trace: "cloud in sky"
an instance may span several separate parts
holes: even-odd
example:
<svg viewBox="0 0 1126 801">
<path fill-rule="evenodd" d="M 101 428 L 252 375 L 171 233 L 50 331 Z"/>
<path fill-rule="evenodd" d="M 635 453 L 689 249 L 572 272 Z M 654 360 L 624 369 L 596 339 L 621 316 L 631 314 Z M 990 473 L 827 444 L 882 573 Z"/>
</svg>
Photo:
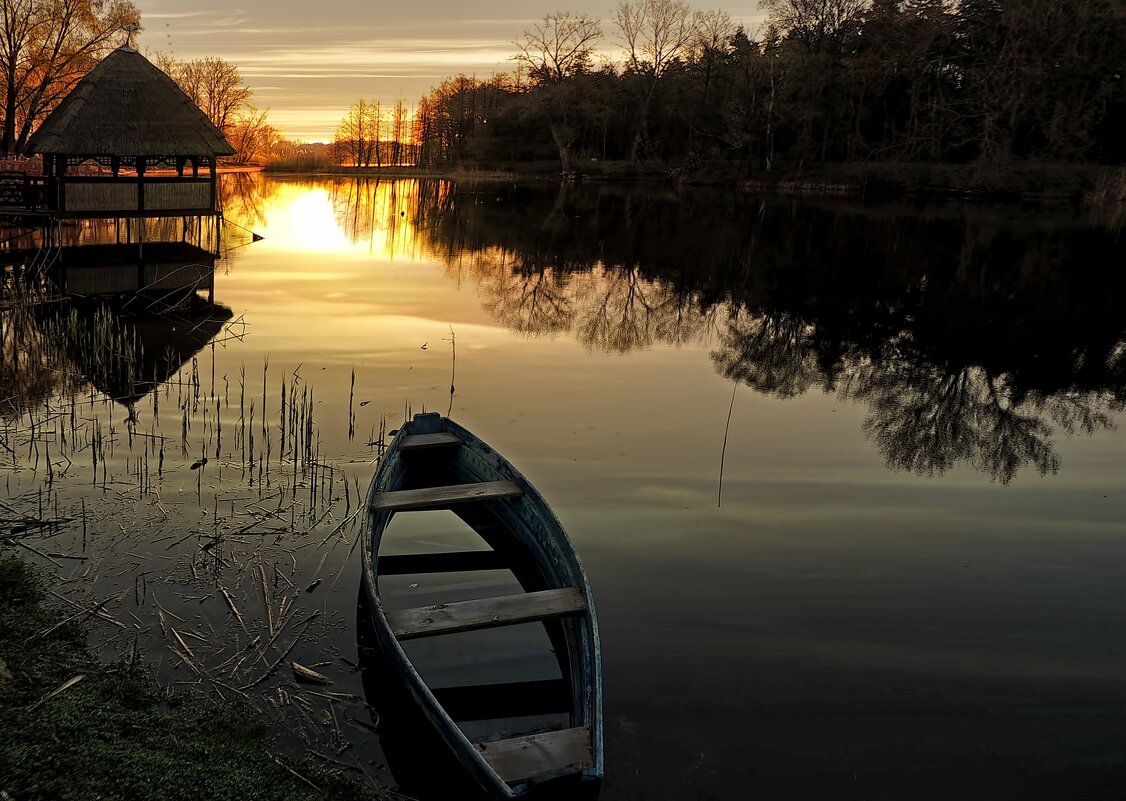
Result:
<svg viewBox="0 0 1126 801">
<path fill-rule="evenodd" d="M 243 0 L 236 6 L 215 5 L 184 12 L 181 0 L 133 0 L 141 12 L 144 29 L 138 45 L 147 52 L 168 52 L 179 60 L 215 56 L 236 64 L 254 93 L 253 104 L 270 110 L 270 119 L 287 137 L 328 141 L 350 105 L 361 97 L 392 104 L 401 96 L 411 105 L 445 78 L 460 73 L 484 77 L 512 68 L 513 41 L 540 18 L 524 6 L 516 17 L 508 0 L 475 0 L 471 3 L 448 0 L 417 0 L 407 3 L 363 7 L 353 0 Z M 581 0 L 567 7 L 604 19 L 604 49 L 615 49 L 611 19 L 613 5 Z M 753 0 L 745 0 L 742 6 L 725 10 L 752 29 L 763 17 Z"/>
</svg>

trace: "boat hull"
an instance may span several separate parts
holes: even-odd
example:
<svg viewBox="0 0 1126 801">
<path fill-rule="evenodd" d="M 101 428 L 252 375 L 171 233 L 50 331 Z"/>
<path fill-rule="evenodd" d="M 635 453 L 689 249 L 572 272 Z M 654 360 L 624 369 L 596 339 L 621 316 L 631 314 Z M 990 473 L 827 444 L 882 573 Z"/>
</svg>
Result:
<svg viewBox="0 0 1126 801">
<path fill-rule="evenodd" d="M 537 491 L 512 465 L 486 443 L 454 422 L 436 415 L 419 415 L 399 431 L 387 450 L 369 490 L 362 529 L 363 547 L 363 594 L 386 675 L 397 680 L 407 707 L 418 713 L 412 717 L 430 730 L 485 798 L 573 798 L 597 796 L 603 772 L 601 659 L 593 597 L 582 566 L 557 518 Z M 505 781 L 483 753 L 490 746 L 471 742 L 432 692 L 409 659 L 392 625 L 379 592 L 379 549 L 383 534 L 398 509 L 386 508 L 388 493 L 422 489 L 421 495 L 434 494 L 433 488 L 448 485 L 514 485 L 519 494 L 448 506 L 504 558 L 527 594 L 564 589 L 582 598 L 582 613 L 560 615 L 544 622 L 570 693 L 570 714 L 573 731 L 589 730 L 589 758 Z M 408 450 L 406 445 L 427 440 L 453 436 L 460 444 Z"/>
</svg>

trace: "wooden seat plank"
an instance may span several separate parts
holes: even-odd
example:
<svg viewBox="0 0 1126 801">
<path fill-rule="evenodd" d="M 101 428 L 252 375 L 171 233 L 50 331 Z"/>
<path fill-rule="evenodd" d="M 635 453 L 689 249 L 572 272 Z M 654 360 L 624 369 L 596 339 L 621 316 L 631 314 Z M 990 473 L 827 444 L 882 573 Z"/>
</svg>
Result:
<svg viewBox="0 0 1126 801">
<path fill-rule="evenodd" d="M 578 727 L 477 744 L 478 750 L 501 779 L 510 784 L 523 781 L 573 765 L 576 771 L 593 765 L 591 732 L 589 727 Z"/>
<path fill-rule="evenodd" d="M 473 551 L 441 552 L 431 553 L 382 555 L 378 559 L 377 574 L 382 575 L 401 575 L 506 569 L 510 566 L 503 554 L 489 550 Z"/>
<path fill-rule="evenodd" d="M 393 634 L 400 640 L 512 625 L 583 612 L 586 608 L 585 598 L 581 589 L 577 587 L 564 588 L 399 610 L 387 613 L 387 619 Z"/>
<path fill-rule="evenodd" d="M 411 451 L 441 447 L 453 447 L 463 445 L 463 440 L 455 434 L 447 432 L 407 435 L 400 441 L 399 447 L 400 451 Z"/>
<path fill-rule="evenodd" d="M 522 496 L 523 490 L 513 481 L 493 481 L 384 492 L 377 495 L 371 505 L 374 510 L 404 511 L 442 508 L 461 503 L 477 502 Z"/>
</svg>

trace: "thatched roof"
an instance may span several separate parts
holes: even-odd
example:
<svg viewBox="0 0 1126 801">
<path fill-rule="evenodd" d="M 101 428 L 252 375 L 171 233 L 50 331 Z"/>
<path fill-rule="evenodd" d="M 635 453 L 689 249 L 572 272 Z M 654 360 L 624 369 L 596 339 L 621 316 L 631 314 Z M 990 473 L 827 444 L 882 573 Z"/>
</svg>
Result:
<svg viewBox="0 0 1126 801">
<path fill-rule="evenodd" d="M 34 153 L 80 156 L 226 156 L 236 152 L 218 129 L 171 78 L 131 47 L 123 46 L 116 49 L 87 75 L 47 118 L 29 140 L 28 149 Z"/>
</svg>

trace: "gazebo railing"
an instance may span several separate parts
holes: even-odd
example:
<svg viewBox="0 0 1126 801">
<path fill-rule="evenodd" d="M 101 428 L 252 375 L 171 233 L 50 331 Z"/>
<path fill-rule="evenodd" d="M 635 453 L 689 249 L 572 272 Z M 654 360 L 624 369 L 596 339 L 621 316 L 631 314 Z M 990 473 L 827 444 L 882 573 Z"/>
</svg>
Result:
<svg viewBox="0 0 1126 801">
<path fill-rule="evenodd" d="M 46 211 L 49 207 L 49 201 L 47 187 L 47 179 L 40 175 L 35 175 L 22 172 L 2 171 L 0 175 L 0 209 L 8 209 L 34 211 Z"/>
<path fill-rule="evenodd" d="M 0 210 L 23 211 L 71 216 L 156 216 L 181 214 L 206 214 L 215 210 L 214 182 L 208 177 L 148 176 L 123 175 L 119 176 L 69 175 L 59 178 L 0 171 Z"/>
<path fill-rule="evenodd" d="M 118 213 L 141 215 L 187 212 L 203 213 L 214 210 L 213 182 L 210 177 L 146 176 L 67 176 L 51 180 L 57 182 L 56 211 L 68 215 L 94 214 L 101 215 Z"/>
</svg>

